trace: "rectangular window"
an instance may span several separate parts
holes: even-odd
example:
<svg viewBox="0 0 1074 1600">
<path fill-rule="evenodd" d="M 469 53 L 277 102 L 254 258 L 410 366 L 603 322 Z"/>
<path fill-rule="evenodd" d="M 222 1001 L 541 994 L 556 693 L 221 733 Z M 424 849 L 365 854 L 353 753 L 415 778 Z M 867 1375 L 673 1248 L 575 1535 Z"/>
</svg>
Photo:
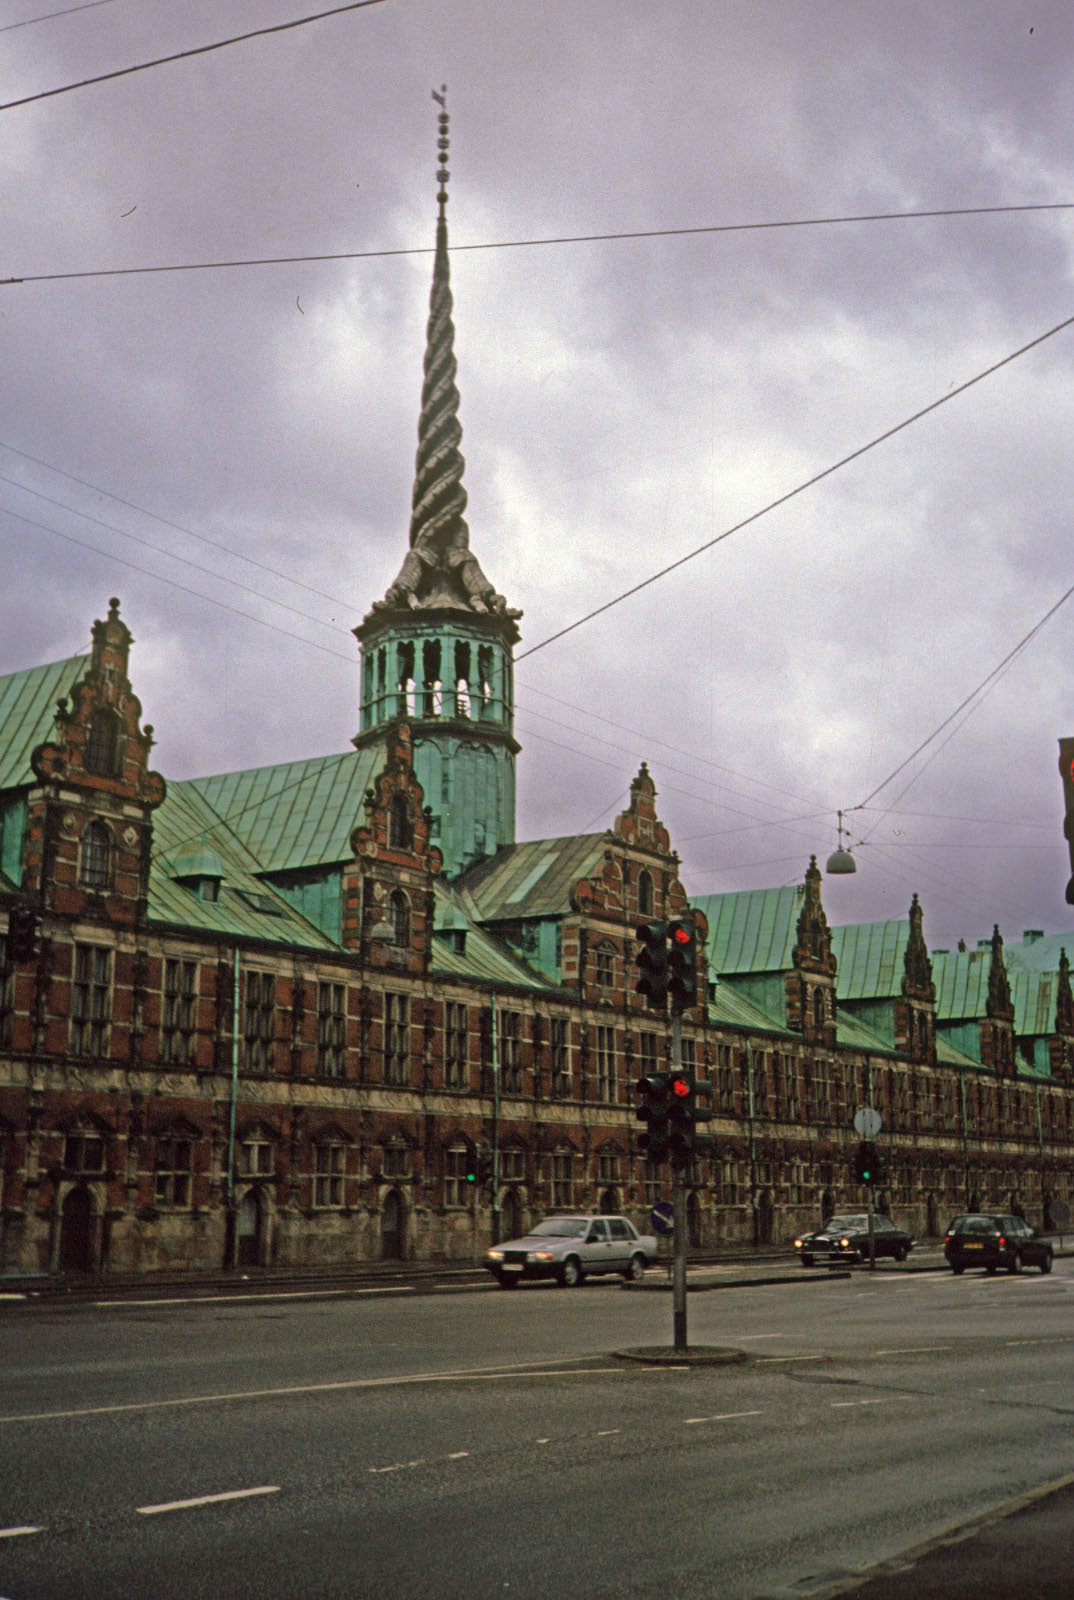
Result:
<svg viewBox="0 0 1074 1600">
<path fill-rule="evenodd" d="M 155 1201 L 157 1205 L 184 1207 L 189 1206 L 191 1194 L 192 1143 L 189 1138 L 167 1136 L 158 1139 L 156 1143 L 155 1174 Z"/>
<path fill-rule="evenodd" d="M 272 1143 L 261 1137 L 256 1136 L 242 1142 L 239 1151 L 239 1171 L 245 1177 L 260 1177 L 269 1176 L 274 1173 L 274 1147 Z"/>
<path fill-rule="evenodd" d="M 396 993 L 386 993 L 384 999 L 384 1082 L 395 1084 L 406 1084 L 409 1078 L 409 996 Z"/>
<path fill-rule="evenodd" d="M 524 1181 L 525 1175 L 525 1152 L 520 1149 L 508 1149 L 500 1152 L 500 1183 L 515 1183 Z"/>
<path fill-rule="evenodd" d="M 566 1208 L 573 1205 L 573 1155 L 570 1151 L 554 1153 L 552 1157 L 552 1207 Z"/>
<path fill-rule="evenodd" d="M 315 1149 L 314 1192 L 314 1206 L 318 1208 L 337 1208 L 343 1206 L 344 1192 L 345 1148 L 342 1144 L 317 1144 Z"/>
<path fill-rule="evenodd" d="M 594 1067 L 596 1083 L 596 1094 L 598 1099 L 611 1100 L 615 1098 L 616 1083 L 615 1066 L 615 1033 L 613 1028 L 608 1026 L 597 1026 L 594 1030 Z"/>
<path fill-rule="evenodd" d="M 0 1047 L 9 1048 L 12 1042 L 12 1030 L 14 1007 L 15 971 L 13 967 L 7 967 L 0 974 Z"/>
<path fill-rule="evenodd" d="M 551 1091 L 553 1096 L 560 1097 L 569 1096 L 571 1089 L 569 1046 L 569 1023 L 567 1018 L 553 1017 L 550 1022 Z"/>
<path fill-rule="evenodd" d="M 446 1002 L 445 1007 L 445 1039 L 444 1043 L 445 1057 L 445 1083 L 448 1088 L 468 1088 L 468 1037 L 469 1009 L 464 1003 Z"/>
<path fill-rule="evenodd" d="M 105 1149 L 103 1138 L 97 1134 L 83 1133 L 74 1133 L 66 1135 L 65 1144 L 64 1166 L 71 1173 L 101 1173 L 104 1168 Z"/>
<path fill-rule="evenodd" d="M 659 1043 L 658 1036 L 651 1032 L 642 1032 L 639 1036 L 639 1058 L 640 1076 L 649 1075 L 657 1070 L 658 1063 Z"/>
<path fill-rule="evenodd" d="M 681 1060 L 684 1071 L 691 1076 L 697 1076 L 696 1067 L 696 1047 L 694 1038 L 682 1037 L 681 1042 Z"/>
<path fill-rule="evenodd" d="M 732 1114 L 735 1110 L 734 1077 L 731 1047 L 726 1045 L 718 1045 L 717 1050 L 716 1097 L 718 1110 Z"/>
<path fill-rule="evenodd" d="M 450 1148 L 444 1152 L 444 1206 L 462 1206 L 469 1203 L 470 1197 L 466 1174 L 470 1166 L 468 1152 L 464 1146 Z"/>
<path fill-rule="evenodd" d="M 317 1063 L 317 1075 L 323 1078 L 338 1079 L 344 1077 L 346 1041 L 346 989 L 343 984 L 323 982 L 318 984 Z"/>
<path fill-rule="evenodd" d="M 620 1174 L 620 1158 L 618 1152 L 602 1152 L 598 1158 L 598 1175 L 600 1183 L 611 1184 L 618 1183 Z"/>
<path fill-rule="evenodd" d="M 245 980 L 244 1035 L 244 1065 L 248 1072 L 268 1072 L 272 1065 L 272 1050 L 275 1020 L 275 977 L 270 973 L 247 972 Z"/>
<path fill-rule="evenodd" d="M 605 988 L 613 988 L 615 979 L 615 953 L 609 945 L 600 945 L 595 952 L 595 979 L 597 986 Z"/>
<path fill-rule="evenodd" d="M 161 1062 L 166 1065 L 189 1066 L 195 1062 L 197 1011 L 197 962 L 167 958 L 164 964 L 161 1027 Z"/>
<path fill-rule="evenodd" d="M 71 1051 L 74 1056 L 99 1057 L 104 1055 L 110 1011 L 110 952 L 98 946 L 75 945 L 75 973 L 71 1001 Z"/>
<path fill-rule="evenodd" d="M 646 1160 L 644 1167 L 644 1186 L 646 1202 L 650 1207 L 662 1198 L 664 1185 L 662 1167 L 650 1160 Z"/>
<path fill-rule="evenodd" d="M 409 1176 L 411 1167 L 410 1150 L 404 1145 L 393 1145 L 385 1146 L 382 1169 L 382 1173 L 385 1178 L 398 1179 Z"/>
<path fill-rule="evenodd" d="M 504 1011 L 499 1013 L 499 1048 L 502 1091 L 509 1093 L 520 1093 L 522 1089 L 521 1048 L 521 1017 L 518 1012 Z"/>
</svg>

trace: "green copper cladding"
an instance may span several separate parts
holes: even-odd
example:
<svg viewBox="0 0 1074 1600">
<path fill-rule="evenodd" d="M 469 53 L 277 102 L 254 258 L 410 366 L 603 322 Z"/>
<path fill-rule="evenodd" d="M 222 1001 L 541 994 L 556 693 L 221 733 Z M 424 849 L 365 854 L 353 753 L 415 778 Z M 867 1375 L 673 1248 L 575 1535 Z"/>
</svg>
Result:
<svg viewBox="0 0 1074 1600">
<path fill-rule="evenodd" d="M 438 93 L 438 214 L 408 553 L 397 576 L 355 632 L 362 650 L 360 729 L 354 743 L 360 748 L 379 738 L 390 723 L 405 718 L 412 726 L 415 770 L 433 819 L 433 836 L 442 851 L 449 876 L 514 840 L 516 742 L 513 733 L 513 647 L 518 639 L 518 616 L 491 584 L 470 549 L 463 474 L 446 215 L 449 120 L 443 94 Z"/>
</svg>

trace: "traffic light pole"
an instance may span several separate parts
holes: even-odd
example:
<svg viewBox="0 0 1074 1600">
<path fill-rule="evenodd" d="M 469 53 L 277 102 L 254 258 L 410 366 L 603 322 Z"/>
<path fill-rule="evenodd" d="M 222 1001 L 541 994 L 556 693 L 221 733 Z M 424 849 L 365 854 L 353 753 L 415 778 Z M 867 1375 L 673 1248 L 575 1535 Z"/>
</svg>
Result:
<svg viewBox="0 0 1074 1600">
<path fill-rule="evenodd" d="M 676 1166 L 672 1168 L 672 1192 L 674 1216 L 673 1255 L 673 1327 L 674 1349 L 676 1353 L 684 1353 L 687 1349 L 686 1264 L 686 1192 L 683 1172 Z M 674 1070 L 682 1070 L 682 1021 L 680 1011 L 672 1009 L 672 1062 Z"/>
</svg>

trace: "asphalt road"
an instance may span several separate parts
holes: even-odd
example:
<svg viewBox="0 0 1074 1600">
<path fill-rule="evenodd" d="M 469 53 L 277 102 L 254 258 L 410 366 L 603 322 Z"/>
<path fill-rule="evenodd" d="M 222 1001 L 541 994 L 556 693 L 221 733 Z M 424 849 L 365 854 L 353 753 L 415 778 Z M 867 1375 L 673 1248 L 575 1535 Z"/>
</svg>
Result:
<svg viewBox="0 0 1074 1600">
<path fill-rule="evenodd" d="M 1049 1278 L 893 1272 L 690 1296 L 690 1342 L 747 1350 L 742 1366 L 655 1369 L 614 1360 L 613 1349 L 670 1343 L 670 1298 L 599 1283 L 572 1292 L 537 1286 L 509 1295 L 477 1288 L 422 1298 L 408 1294 L 61 1309 L 26 1306 L 0 1317 L 0 1587 L 4 1600 L 155 1600 L 299 1597 L 304 1600 L 587 1596 L 706 1600 L 833 1594 L 1000 1504 L 1074 1471 L 1070 1370 L 1074 1338 L 1074 1261 L 1062 1260 Z M 966 1547 L 955 1569 L 969 1584 L 972 1564 Z M 967 1586 L 948 1595 L 1006 1593 Z"/>
</svg>

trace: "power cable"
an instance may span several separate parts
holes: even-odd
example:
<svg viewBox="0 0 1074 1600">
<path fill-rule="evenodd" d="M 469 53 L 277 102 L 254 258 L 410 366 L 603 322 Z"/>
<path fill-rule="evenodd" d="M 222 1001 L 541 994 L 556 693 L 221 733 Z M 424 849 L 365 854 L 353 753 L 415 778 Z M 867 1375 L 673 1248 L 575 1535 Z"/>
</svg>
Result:
<svg viewBox="0 0 1074 1600">
<path fill-rule="evenodd" d="M 294 20 L 265 27 L 209 44 L 88 78 L 76 82 L 0 104 L 0 111 L 12 109 L 96 84 L 116 79 L 156 67 L 212 52 L 255 38 L 290 30 L 337 15 L 380 4 L 386 0 L 352 0 L 349 4 L 342 5 Z"/>
<path fill-rule="evenodd" d="M 58 475 L 96 494 L 105 496 L 117 504 L 134 511 L 263 572 L 338 606 L 349 604 L 339 597 L 320 590 L 287 573 L 278 570 L 250 556 L 240 553 L 233 548 L 165 517 L 24 451 L 0 439 L 0 447 L 21 458 Z"/>
<path fill-rule="evenodd" d="M 1074 202 L 1064 203 L 1039 203 L 846 215 L 657 229 L 635 230 L 568 236 L 550 236 L 449 245 L 450 254 L 591 243 L 836 226 L 870 222 L 896 221 L 1074 210 Z M 319 263 L 432 255 L 435 247 L 424 246 L 251 258 L 18 275 L 0 279 L 0 286 L 82 279 Z"/>
<path fill-rule="evenodd" d="M 974 386 L 1074 324 L 1074 317 L 1069 317 L 948 392 L 760 509 L 678 559 L 516 656 L 516 663 L 555 642 L 645 589 L 816 485 L 875 448 L 961 395 Z"/>
<path fill-rule="evenodd" d="M 75 13 L 113 3 L 113 0 L 82 0 L 82 3 L 44 14 L 17 22 L 0 25 L 0 33 L 6 32 L 71 15 Z"/>
</svg>

